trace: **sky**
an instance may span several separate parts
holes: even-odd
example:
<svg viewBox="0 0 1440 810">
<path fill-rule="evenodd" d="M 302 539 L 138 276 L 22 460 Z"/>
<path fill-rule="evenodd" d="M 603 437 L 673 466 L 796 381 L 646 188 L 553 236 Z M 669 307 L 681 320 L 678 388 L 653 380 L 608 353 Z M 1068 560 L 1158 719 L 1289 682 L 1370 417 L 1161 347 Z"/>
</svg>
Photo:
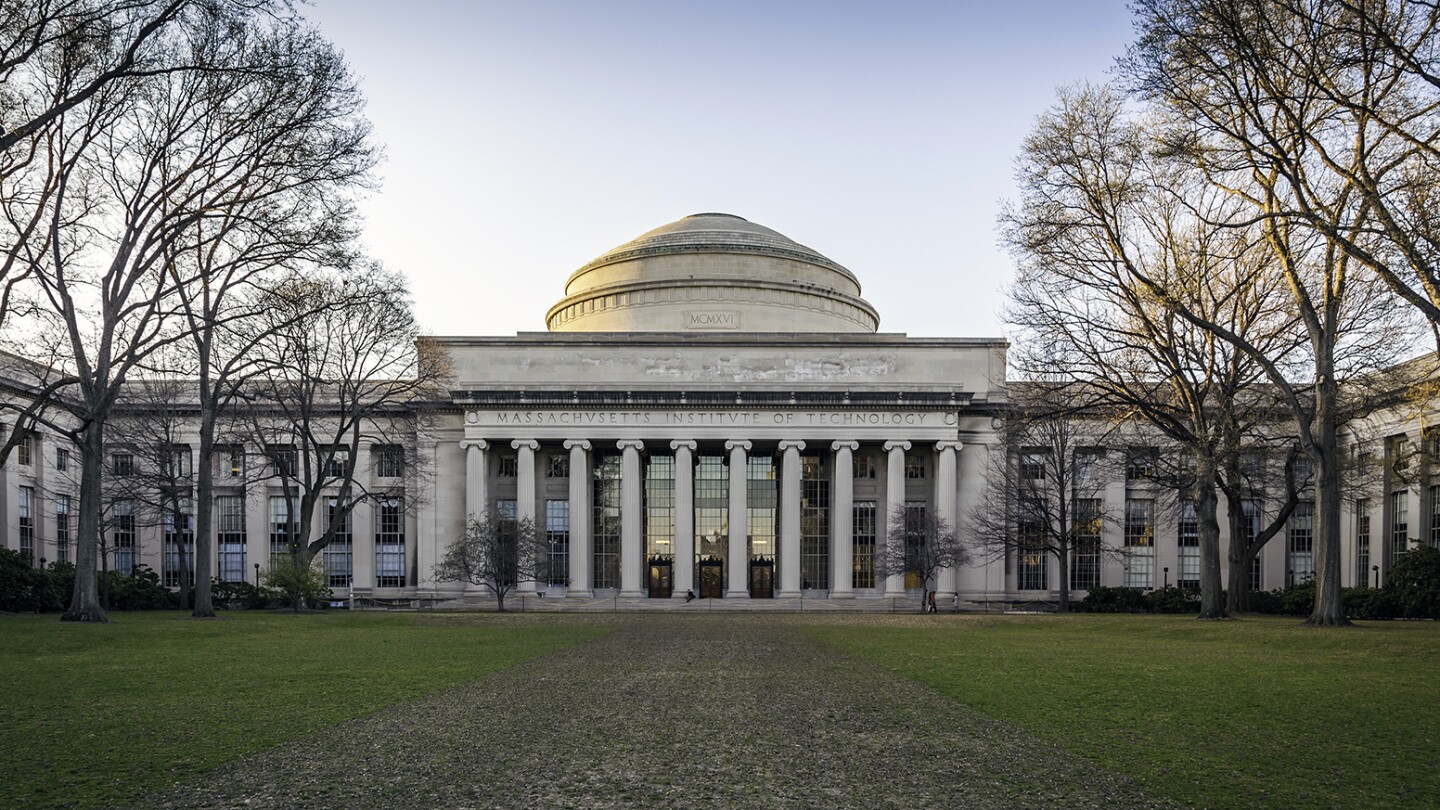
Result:
<svg viewBox="0 0 1440 810">
<path fill-rule="evenodd" d="M 1001 311 L 1014 264 L 998 242 L 996 221 L 1004 200 L 1016 198 L 1012 170 L 1021 142 L 1062 85 L 1104 81 L 1133 34 L 1124 0 L 889 2 L 787 0 L 710 2 L 683 0 L 313 0 L 304 13 L 344 52 L 368 99 L 368 115 L 385 153 L 376 193 L 364 204 L 366 244 L 372 255 L 408 277 L 420 326 L 431 335 L 501 335 L 545 330 L 545 311 L 562 297 L 565 278 L 585 262 L 656 227 L 697 212 L 728 212 L 773 229 L 851 269 L 881 316 L 880 331 L 922 336 L 987 337 L 1002 335 Z"/>
</svg>

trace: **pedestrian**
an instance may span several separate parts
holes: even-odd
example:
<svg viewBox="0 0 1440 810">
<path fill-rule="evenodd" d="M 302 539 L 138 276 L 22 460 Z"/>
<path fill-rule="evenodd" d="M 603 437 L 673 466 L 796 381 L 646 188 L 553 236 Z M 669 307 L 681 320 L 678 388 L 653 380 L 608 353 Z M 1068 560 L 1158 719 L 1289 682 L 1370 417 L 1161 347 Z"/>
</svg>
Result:
<svg viewBox="0 0 1440 810">
<path fill-rule="evenodd" d="M 938 612 L 937 611 L 935 596 L 935 592 L 930 592 L 928 599 L 928 612 L 933 614 Z"/>
<path fill-rule="evenodd" d="M 686 604 L 696 599 L 696 597 L 692 589 L 687 589 L 685 598 Z"/>
<path fill-rule="evenodd" d="M 952 597 L 952 613 L 958 613 L 960 608 L 960 602 L 958 594 L 958 590 Z"/>
</svg>

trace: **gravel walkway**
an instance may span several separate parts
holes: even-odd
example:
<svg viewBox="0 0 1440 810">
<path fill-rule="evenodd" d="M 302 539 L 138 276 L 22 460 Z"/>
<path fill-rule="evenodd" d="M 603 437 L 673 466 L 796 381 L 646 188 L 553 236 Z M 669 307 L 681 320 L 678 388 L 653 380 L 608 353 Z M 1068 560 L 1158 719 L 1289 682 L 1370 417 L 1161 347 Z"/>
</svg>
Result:
<svg viewBox="0 0 1440 810">
<path fill-rule="evenodd" d="M 915 683 L 813 640 L 780 616 L 647 615 L 609 618 L 618 628 L 607 636 L 347 724 L 312 740 L 279 747 L 231 764 L 143 803 L 143 807 L 224 808 L 769 807 L 1039 808 L 1174 807 L 1174 803 L 1148 795 L 1124 777 L 1062 752 Z"/>
</svg>

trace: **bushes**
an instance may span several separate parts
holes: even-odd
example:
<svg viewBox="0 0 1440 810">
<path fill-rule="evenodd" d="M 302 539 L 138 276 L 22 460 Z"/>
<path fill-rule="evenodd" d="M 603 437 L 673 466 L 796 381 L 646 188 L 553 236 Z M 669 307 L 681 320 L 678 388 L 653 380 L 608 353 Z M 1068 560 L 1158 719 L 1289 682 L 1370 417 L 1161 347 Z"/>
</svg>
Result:
<svg viewBox="0 0 1440 810">
<path fill-rule="evenodd" d="M 1177 614 L 1182 613 L 1198 613 L 1200 608 L 1200 596 L 1198 591 L 1171 586 L 1165 588 L 1153 590 L 1144 594 L 1143 598 L 1149 611 L 1155 613 Z"/>
<path fill-rule="evenodd" d="M 0 610 L 14 612 L 51 612 L 63 610 L 68 602 L 73 583 L 74 567 L 67 564 L 57 564 L 50 568 L 36 568 L 28 557 L 15 550 L 0 549 Z"/>
<path fill-rule="evenodd" d="M 273 565 L 264 575 L 264 584 L 288 604 L 296 609 L 303 607 L 315 608 L 322 607 L 331 595 L 328 576 L 324 570 L 320 556 L 311 558 L 306 565 L 296 567 L 288 558 Z"/>
<path fill-rule="evenodd" d="M 1128 588 L 1098 586 L 1090 589 L 1084 599 L 1074 604 L 1073 609 L 1079 612 L 1106 613 L 1133 613 L 1148 612 L 1149 608 L 1142 593 L 1138 589 Z"/>
<path fill-rule="evenodd" d="M 283 597 L 280 593 L 266 588 L 260 588 L 248 582 L 228 582 L 212 578 L 212 602 L 216 608 L 229 609 L 263 609 L 278 605 Z"/>
<path fill-rule="evenodd" d="M 131 575 L 127 576 L 116 571 L 108 571 L 105 575 L 109 605 L 107 609 L 122 611 L 173 609 L 179 607 L 179 597 L 161 585 L 160 577 L 151 569 L 141 564 L 136 564 Z"/>
<path fill-rule="evenodd" d="M 1420 546 L 1409 550 L 1398 556 L 1391 569 L 1383 590 L 1389 598 L 1396 618 L 1440 618 L 1440 549 L 1427 546 Z"/>
</svg>

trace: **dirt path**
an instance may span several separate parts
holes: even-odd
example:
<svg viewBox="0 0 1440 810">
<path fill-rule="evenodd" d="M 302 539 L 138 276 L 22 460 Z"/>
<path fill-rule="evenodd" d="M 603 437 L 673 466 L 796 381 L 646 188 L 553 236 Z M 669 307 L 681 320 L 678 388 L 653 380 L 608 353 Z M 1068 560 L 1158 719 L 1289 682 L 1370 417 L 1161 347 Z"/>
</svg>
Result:
<svg viewBox="0 0 1440 810">
<path fill-rule="evenodd" d="M 325 735 L 246 758 L 143 803 L 145 807 L 354 808 L 724 807 L 996 808 L 1173 807 L 1174 803 L 1147 795 L 1125 779 L 961 706 L 928 688 L 818 643 L 783 619 L 763 616 L 620 616 L 613 634 L 334 729 Z"/>
</svg>

